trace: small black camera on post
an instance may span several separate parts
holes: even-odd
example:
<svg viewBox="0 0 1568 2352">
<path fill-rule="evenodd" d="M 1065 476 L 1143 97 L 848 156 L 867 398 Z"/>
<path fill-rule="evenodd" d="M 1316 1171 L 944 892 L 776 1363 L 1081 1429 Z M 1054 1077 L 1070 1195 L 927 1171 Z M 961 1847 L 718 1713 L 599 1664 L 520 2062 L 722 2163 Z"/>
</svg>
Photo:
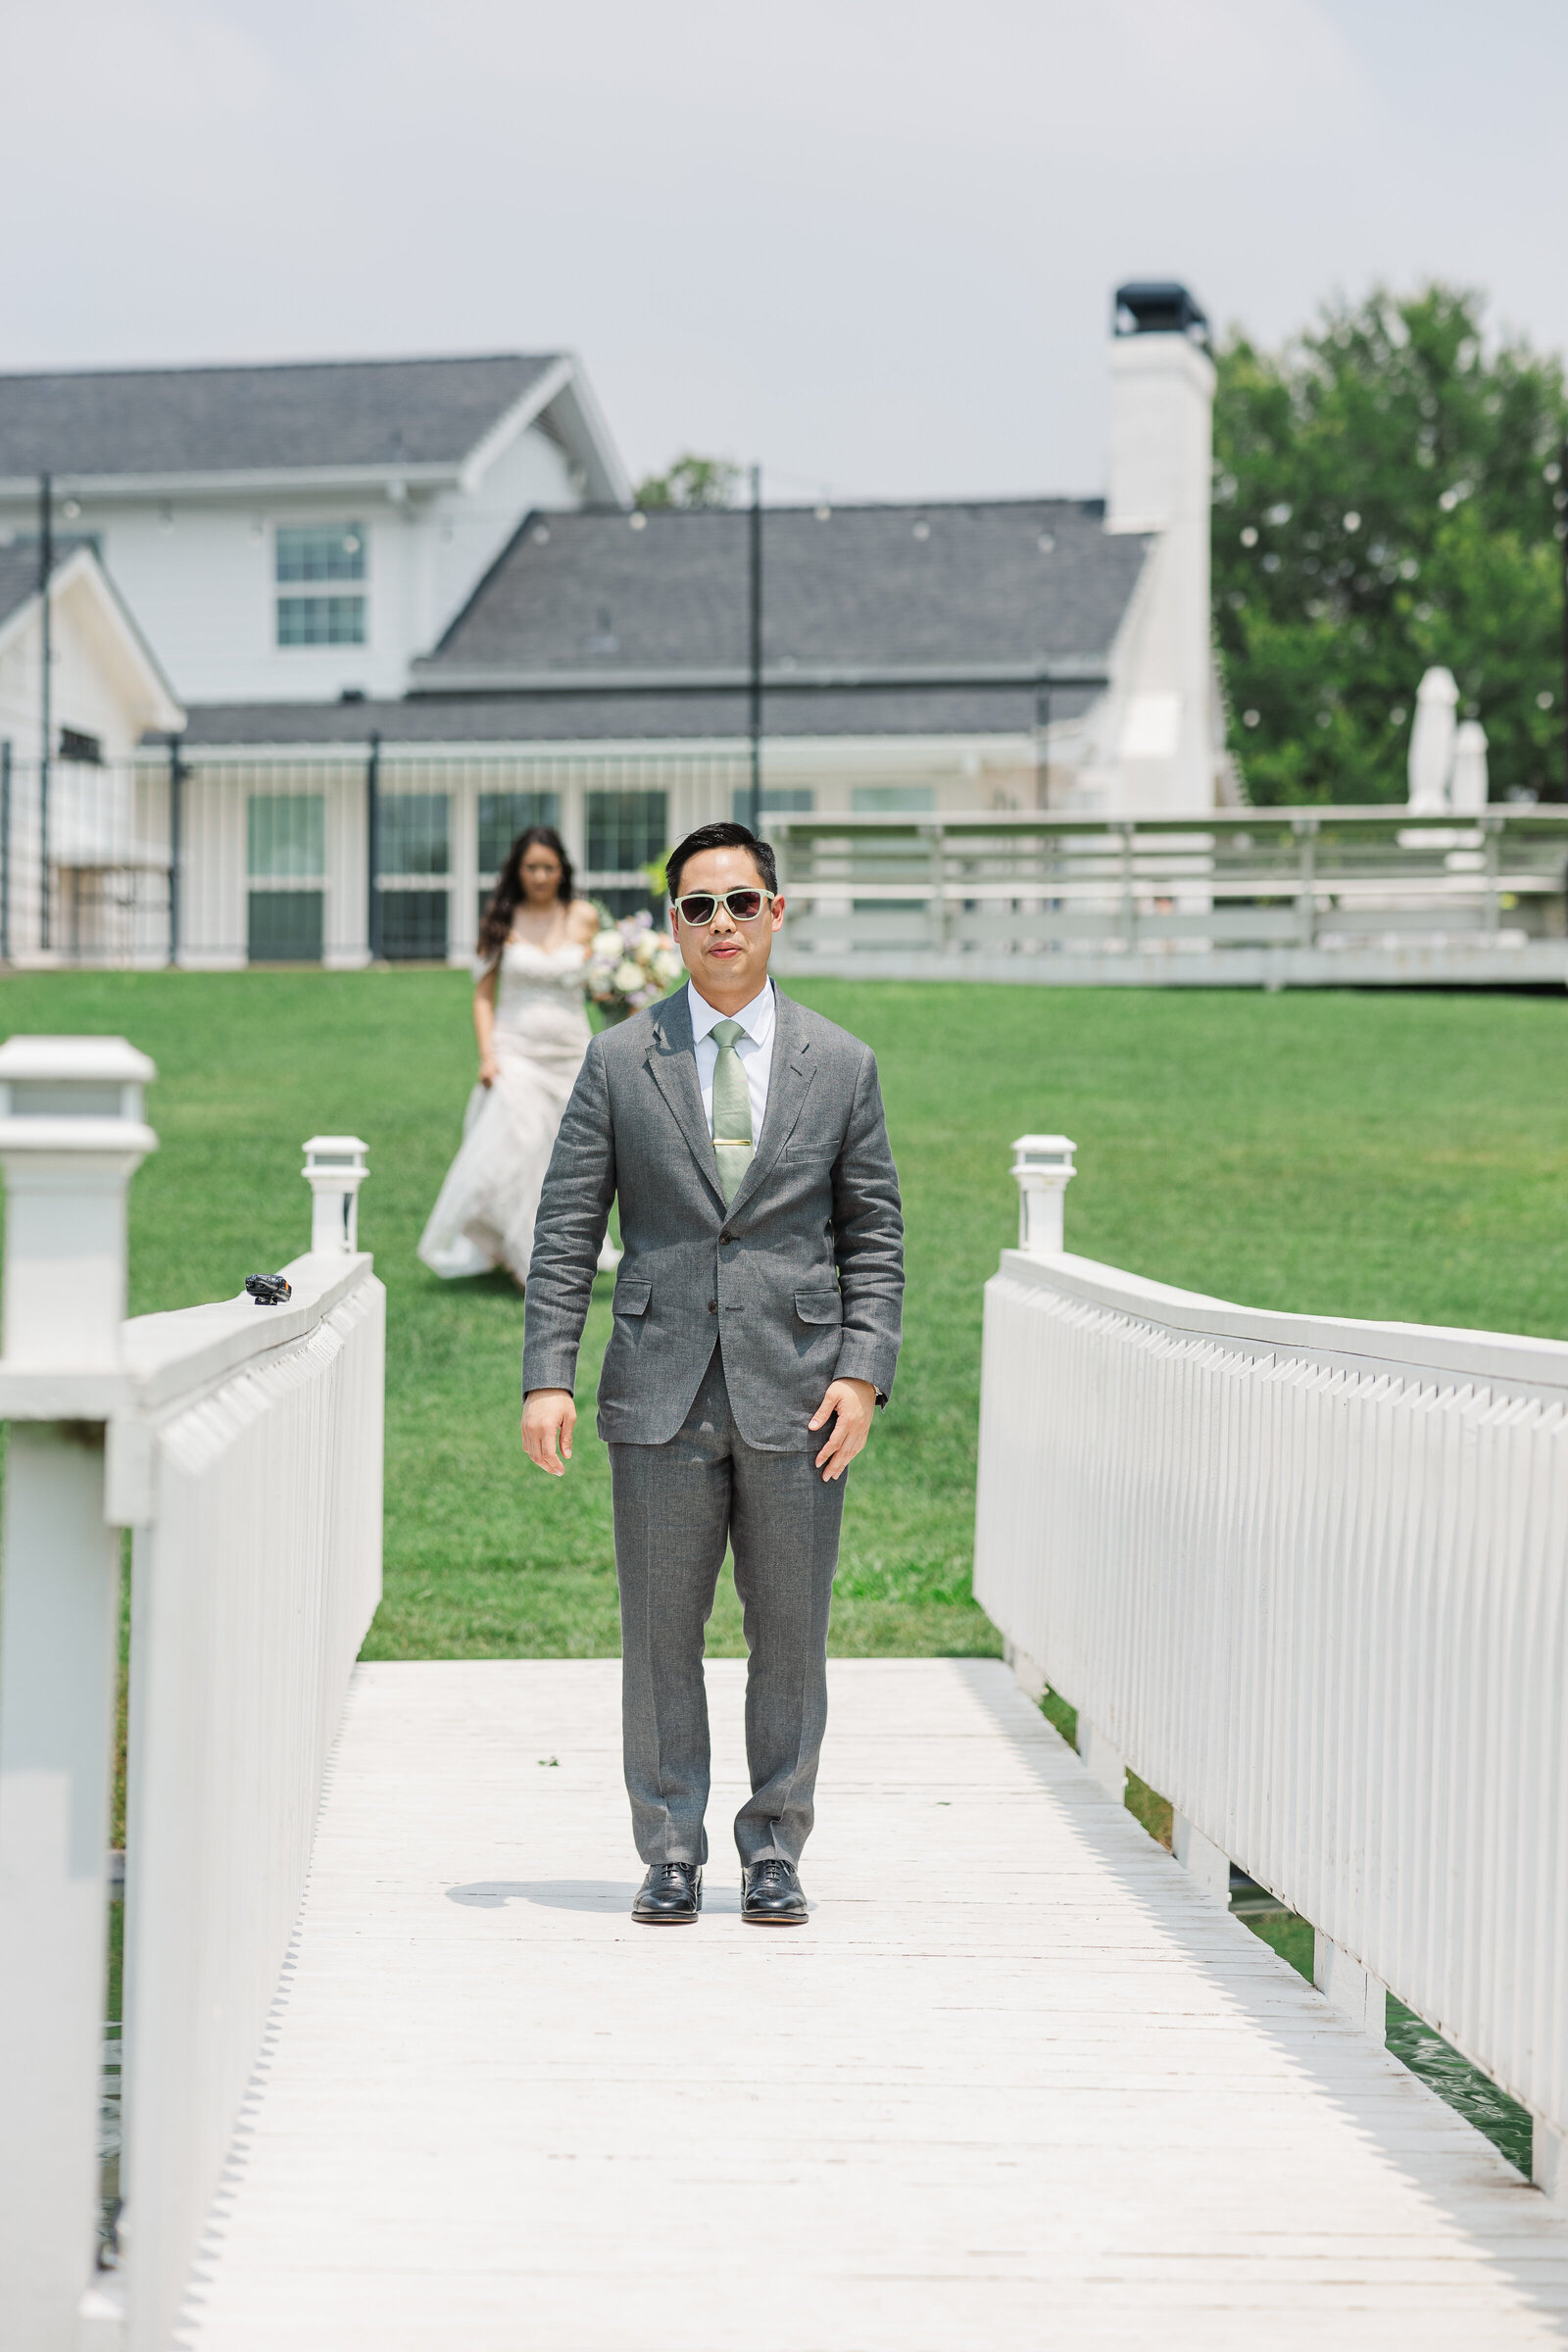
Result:
<svg viewBox="0 0 1568 2352">
<path fill-rule="evenodd" d="M 280 1274 L 271 1275 L 258 1274 L 247 1277 L 244 1286 L 246 1292 L 258 1305 L 271 1305 L 287 1301 L 291 1295 L 291 1284 Z"/>
</svg>

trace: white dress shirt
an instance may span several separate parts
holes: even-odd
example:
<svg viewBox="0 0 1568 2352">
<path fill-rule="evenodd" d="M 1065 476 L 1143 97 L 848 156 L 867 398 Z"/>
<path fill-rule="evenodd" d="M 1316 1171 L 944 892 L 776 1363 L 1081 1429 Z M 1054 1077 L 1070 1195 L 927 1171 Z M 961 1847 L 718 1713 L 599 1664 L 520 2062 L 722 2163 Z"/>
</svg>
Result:
<svg viewBox="0 0 1568 2352">
<path fill-rule="evenodd" d="M 730 1017 L 738 1021 L 745 1032 L 734 1048 L 747 1077 L 752 1112 L 754 1145 L 760 1140 L 767 1099 L 775 1025 L 774 992 L 770 980 L 757 997 L 731 1016 L 716 1010 L 688 980 L 687 991 L 693 1032 L 695 1059 L 706 1124 L 712 1134 L 712 1093 L 718 1047 L 711 1033 L 717 1022 Z"/>
</svg>

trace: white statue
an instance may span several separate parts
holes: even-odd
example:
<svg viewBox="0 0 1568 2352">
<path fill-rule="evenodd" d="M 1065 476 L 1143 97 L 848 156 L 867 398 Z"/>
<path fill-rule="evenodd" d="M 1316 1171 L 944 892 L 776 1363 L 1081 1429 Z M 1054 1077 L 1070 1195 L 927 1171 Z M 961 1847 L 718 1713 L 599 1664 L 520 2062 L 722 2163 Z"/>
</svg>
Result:
<svg viewBox="0 0 1568 2352">
<path fill-rule="evenodd" d="M 1485 809 L 1489 798 L 1488 738 L 1480 721 L 1468 719 L 1459 724 L 1455 738 L 1449 795 L 1450 805 L 1455 814 L 1476 815 Z"/>
<path fill-rule="evenodd" d="M 1411 734 L 1408 759 L 1408 808 L 1413 812 L 1433 812 L 1446 810 L 1454 754 L 1455 714 L 1458 691 L 1451 673 L 1445 667 L 1432 667 L 1424 674 L 1417 692 L 1417 710 Z"/>
</svg>

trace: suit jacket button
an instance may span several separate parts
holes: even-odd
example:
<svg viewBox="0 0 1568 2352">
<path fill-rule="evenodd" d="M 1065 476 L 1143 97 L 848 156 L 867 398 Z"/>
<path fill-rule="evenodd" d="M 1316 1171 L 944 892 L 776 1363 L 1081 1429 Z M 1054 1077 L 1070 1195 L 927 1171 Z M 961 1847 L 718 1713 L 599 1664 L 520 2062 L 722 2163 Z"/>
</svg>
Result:
<svg viewBox="0 0 1568 2352">
<path fill-rule="evenodd" d="M 728 1232 L 722 1232 L 719 1238 L 721 1245 L 729 1245 L 733 1243 L 735 1238 L 734 1235 Z"/>
<path fill-rule="evenodd" d="M 708 1303 L 708 1311 L 711 1313 L 716 1313 L 717 1309 L 717 1304 L 716 1300 L 710 1300 Z"/>
</svg>

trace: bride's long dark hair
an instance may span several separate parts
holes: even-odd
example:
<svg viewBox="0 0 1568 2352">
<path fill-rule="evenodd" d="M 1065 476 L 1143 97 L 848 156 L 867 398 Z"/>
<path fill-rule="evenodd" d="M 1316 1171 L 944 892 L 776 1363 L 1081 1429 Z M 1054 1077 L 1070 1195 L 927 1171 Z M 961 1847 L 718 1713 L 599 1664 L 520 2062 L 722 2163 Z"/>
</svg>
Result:
<svg viewBox="0 0 1568 2352">
<path fill-rule="evenodd" d="M 517 907 L 526 896 L 521 873 L 522 862 L 531 847 L 543 847 L 558 858 L 562 872 L 557 896 L 563 905 L 570 905 L 574 897 L 573 869 L 564 842 L 555 827 L 530 826 L 517 836 L 509 853 L 480 924 L 478 946 L 481 958 L 497 956 L 510 936 Z"/>
</svg>

